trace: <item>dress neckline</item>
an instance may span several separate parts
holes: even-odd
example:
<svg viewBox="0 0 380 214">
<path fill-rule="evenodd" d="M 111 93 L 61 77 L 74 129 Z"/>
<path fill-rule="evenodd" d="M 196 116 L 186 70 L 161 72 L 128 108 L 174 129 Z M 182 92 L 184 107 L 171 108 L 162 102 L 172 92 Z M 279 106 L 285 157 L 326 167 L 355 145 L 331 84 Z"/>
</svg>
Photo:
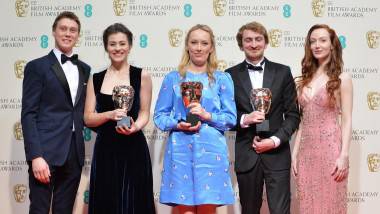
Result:
<svg viewBox="0 0 380 214">
<path fill-rule="evenodd" d="M 302 92 L 304 98 L 305 98 L 309 101 L 314 99 L 314 97 L 315 97 L 319 94 L 322 89 L 326 89 L 327 83 L 326 81 L 325 83 L 321 85 L 323 86 L 318 87 L 315 91 L 314 89 L 314 93 L 308 93 L 307 94 L 307 90 L 311 90 L 311 92 L 313 92 L 313 88 L 311 87 L 309 87 L 305 86 L 303 93 Z"/>
<path fill-rule="evenodd" d="M 99 92 L 101 95 L 112 96 L 112 94 L 108 94 L 101 92 Z"/>
<path fill-rule="evenodd" d="M 102 79 L 99 91 L 100 94 L 112 96 L 112 94 L 103 93 L 101 90 L 103 85 L 105 76 L 108 71 L 108 67 L 105 71 L 103 76 Z M 129 70 L 128 74 L 129 78 L 129 86 L 132 86 L 133 88 L 132 84 L 131 75 L 132 71 L 132 67 L 134 66 L 129 65 Z M 114 87 L 117 86 L 116 84 Z"/>
<path fill-rule="evenodd" d="M 186 70 L 187 75 L 189 72 L 189 74 L 196 75 L 203 75 L 208 73 L 206 72 L 193 72 L 188 70 L 187 72 Z"/>
</svg>

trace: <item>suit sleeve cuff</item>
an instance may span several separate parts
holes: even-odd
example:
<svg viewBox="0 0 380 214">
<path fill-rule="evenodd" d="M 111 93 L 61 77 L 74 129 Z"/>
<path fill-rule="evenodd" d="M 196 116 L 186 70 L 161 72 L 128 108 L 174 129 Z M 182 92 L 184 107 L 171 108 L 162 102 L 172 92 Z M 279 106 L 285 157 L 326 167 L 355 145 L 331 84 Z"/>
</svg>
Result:
<svg viewBox="0 0 380 214">
<path fill-rule="evenodd" d="M 275 136 L 271 136 L 270 139 L 272 139 L 274 141 L 275 147 L 276 149 L 281 143 L 281 142 L 279 138 Z"/>
<path fill-rule="evenodd" d="M 241 116 L 240 123 L 241 128 L 247 128 L 250 126 L 245 124 L 244 125 L 244 121 L 246 114 L 244 114 Z"/>
</svg>

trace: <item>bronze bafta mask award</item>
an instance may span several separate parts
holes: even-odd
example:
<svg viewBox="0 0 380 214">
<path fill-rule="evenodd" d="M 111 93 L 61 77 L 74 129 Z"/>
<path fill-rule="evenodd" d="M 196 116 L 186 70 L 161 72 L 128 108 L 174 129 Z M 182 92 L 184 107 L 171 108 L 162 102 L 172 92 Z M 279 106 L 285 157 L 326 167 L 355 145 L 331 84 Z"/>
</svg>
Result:
<svg viewBox="0 0 380 214">
<path fill-rule="evenodd" d="M 262 112 L 266 114 L 268 113 L 271 105 L 271 101 L 272 95 L 270 89 L 266 88 L 258 88 L 256 89 L 252 89 L 250 95 L 250 100 L 253 110 Z M 262 123 L 256 124 L 256 131 L 259 132 L 265 132 L 269 131 L 269 120 L 264 120 Z"/>
<path fill-rule="evenodd" d="M 187 108 L 189 104 L 194 102 L 196 103 L 200 103 L 200 101 L 202 94 L 203 84 L 200 82 L 182 82 L 181 85 L 181 89 L 182 99 L 185 107 Z M 200 120 L 199 117 L 188 112 L 186 117 L 186 121 L 187 123 L 191 123 L 191 126 L 195 126 Z"/>
<path fill-rule="evenodd" d="M 132 86 L 120 85 L 121 86 L 116 86 L 113 88 L 112 97 L 114 103 L 115 109 L 123 109 L 126 113 L 131 110 L 131 109 L 133 102 L 134 94 L 134 90 Z M 131 124 L 131 117 L 127 116 L 126 116 L 117 122 L 117 126 L 124 126 L 124 125 L 130 128 Z"/>
</svg>

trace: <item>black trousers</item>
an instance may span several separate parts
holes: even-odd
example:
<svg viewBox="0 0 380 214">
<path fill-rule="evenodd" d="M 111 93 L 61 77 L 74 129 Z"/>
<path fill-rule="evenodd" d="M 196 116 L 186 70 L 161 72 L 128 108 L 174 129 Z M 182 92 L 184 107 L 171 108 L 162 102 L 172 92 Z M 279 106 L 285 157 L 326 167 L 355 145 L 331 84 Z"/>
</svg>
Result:
<svg viewBox="0 0 380 214">
<path fill-rule="evenodd" d="M 282 170 L 273 170 L 269 169 L 264 165 L 259 157 L 254 167 L 250 170 L 246 172 L 242 173 L 237 173 L 237 177 L 239 190 L 239 194 L 242 211 L 242 214 L 260 214 L 260 209 L 262 204 L 263 188 L 264 182 L 265 184 L 267 197 L 269 208 L 271 214 L 290 214 L 290 169 Z"/>
<path fill-rule="evenodd" d="M 79 163 L 76 150 L 75 138 L 74 131 L 73 133 L 69 153 L 63 166 L 49 166 L 51 175 L 49 184 L 45 184 L 38 181 L 33 174 L 31 162 L 29 162 L 29 182 L 30 192 L 29 196 L 30 200 L 30 205 L 29 214 L 49 214 L 50 206 L 53 214 L 72 214 L 78 187 L 79 186 L 82 168 Z"/>
</svg>

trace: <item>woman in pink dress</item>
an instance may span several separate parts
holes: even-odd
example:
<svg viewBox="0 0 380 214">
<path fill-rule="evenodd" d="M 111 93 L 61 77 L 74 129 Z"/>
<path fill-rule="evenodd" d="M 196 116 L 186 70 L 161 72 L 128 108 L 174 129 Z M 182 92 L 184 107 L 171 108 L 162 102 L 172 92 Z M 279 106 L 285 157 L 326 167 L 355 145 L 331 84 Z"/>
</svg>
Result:
<svg viewBox="0 0 380 214">
<path fill-rule="evenodd" d="M 347 189 L 347 180 L 349 169 L 349 145 L 351 140 L 353 87 L 350 75 L 343 72 L 342 48 L 335 31 L 326 25 L 317 24 L 310 28 L 305 43 L 305 53 L 302 63 L 302 73 L 298 81 L 298 100 L 303 113 L 299 129 L 297 132 L 292 157 L 292 171 L 296 181 L 300 213 L 305 214 L 319 214 L 323 213 L 334 214 L 347 213 L 346 195 Z"/>
</svg>

